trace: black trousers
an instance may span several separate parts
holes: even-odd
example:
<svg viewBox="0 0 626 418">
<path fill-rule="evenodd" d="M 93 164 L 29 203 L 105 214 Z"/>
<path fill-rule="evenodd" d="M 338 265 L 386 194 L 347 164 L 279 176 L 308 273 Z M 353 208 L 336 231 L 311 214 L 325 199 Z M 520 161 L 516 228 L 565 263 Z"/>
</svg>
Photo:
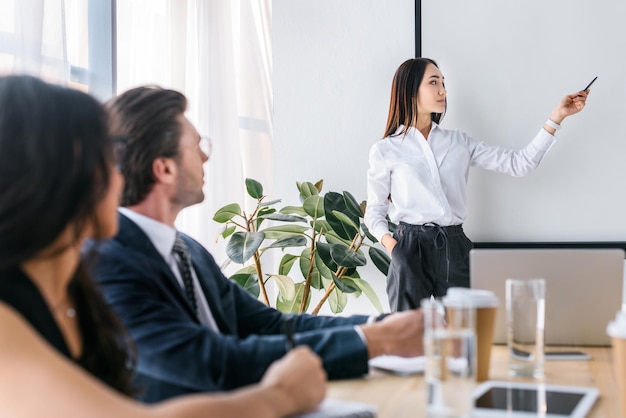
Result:
<svg viewBox="0 0 626 418">
<path fill-rule="evenodd" d="M 473 245 L 464 233 L 461 225 L 443 227 L 435 224 L 413 225 L 400 222 L 393 235 L 397 242 L 391 254 L 392 258 L 387 277 L 387 292 L 391 311 L 395 312 L 419 307 L 421 299 L 432 296 L 440 297 L 445 295 L 449 287 L 469 287 L 469 252 Z"/>
</svg>

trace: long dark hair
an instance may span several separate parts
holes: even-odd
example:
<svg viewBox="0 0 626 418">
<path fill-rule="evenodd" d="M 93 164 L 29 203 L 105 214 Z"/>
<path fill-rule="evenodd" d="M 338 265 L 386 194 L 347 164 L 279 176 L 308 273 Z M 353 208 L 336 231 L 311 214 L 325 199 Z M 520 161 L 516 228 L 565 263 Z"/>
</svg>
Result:
<svg viewBox="0 0 626 418">
<path fill-rule="evenodd" d="M 383 138 L 394 135 L 402 124 L 405 128 L 398 135 L 405 134 L 409 127 L 413 125 L 417 120 L 418 115 L 417 96 L 418 90 L 424 76 L 425 70 L 428 64 L 432 64 L 438 67 L 437 63 L 431 58 L 418 58 L 409 59 L 400 65 L 393 77 L 388 117 Z M 439 124 L 445 114 L 445 110 L 444 113 L 431 113 L 431 120 Z"/>
<path fill-rule="evenodd" d="M 52 244 L 68 226 L 72 226 L 77 243 L 86 224 L 95 222 L 97 206 L 107 193 L 113 161 L 113 146 L 107 130 L 106 114 L 102 106 L 92 97 L 79 91 L 49 84 L 30 76 L 0 76 L 0 271 L 19 266 Z M 76 305 L 83 344 L 83 354 L 78 361 L 84 368 L 122 393 L 132 394 L 131 381 L 135 355 L 131 342 L 119 321 L 81 264 L 67 290 Z"/>
<path fill-rule="evenodd" d="M 142 86 L 127 91 L 114 98 L 105 105 L 109 115 L 109 125 L 111 134 L 124 140 L 122 147 L 120 166 L 125 182 L 121 206 L 131 206 L 141 202 L 151 190 L 155 182 L 152 169 L 153 161 L 160 157 L 173 158 L 177 157 L 179 152 L 179 143 L 182 132 L 182 127 L 178 119 L 187 109 L 187 100 L 183 94 L 176 91 L 155 86 Z"/>
</svg>

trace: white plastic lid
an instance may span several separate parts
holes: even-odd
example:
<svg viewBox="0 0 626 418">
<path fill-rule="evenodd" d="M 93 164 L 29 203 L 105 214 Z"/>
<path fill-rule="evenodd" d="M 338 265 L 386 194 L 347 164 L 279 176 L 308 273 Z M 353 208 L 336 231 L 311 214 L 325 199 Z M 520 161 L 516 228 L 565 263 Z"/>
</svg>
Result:
<svg viewBox="0 0 626 418">
<path fill-rule="evenodd" d="M 444 305 L 453 306 L 464 305 L 468 304 L 473 307 L 497 307 L 499 303 L 498 299 L 492 291 L 479 289 L 474 289 L 458 287 L 453 287 L 448 289 L 446 296 L 443 297 L 443 301 Z"/>
<path fill-rule="evenodd" d="M 615 320 L 610 322 L 607 327 L 607 334 L 612 337 L 617 338 L 626 338 L 626 311 L 619 311 L 616 315 Z"/>
</svg>

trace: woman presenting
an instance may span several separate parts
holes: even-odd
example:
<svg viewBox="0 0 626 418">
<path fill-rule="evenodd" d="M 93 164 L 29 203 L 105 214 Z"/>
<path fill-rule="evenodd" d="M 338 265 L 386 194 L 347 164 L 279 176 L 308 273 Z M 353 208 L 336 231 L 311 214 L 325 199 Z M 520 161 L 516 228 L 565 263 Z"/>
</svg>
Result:
<svg viewBox="0 0 626 418">
<path fill-rule="evenodd" d="M 393 78 L 389 111 L 384 138 L 372 146 L 369 155 L 369 168 L 367 174 L 367 208 L 364 223 L 392 256 L 387 279 L 387 292 L 391 310 L 400 311 L 418 307 L 422 298 L 445 295 L 449 287 L 469 287 L 469 252 L 473 244 L 463 232 L 462 225 L 466 216 L 466 191 L 469 167 L 476 166 L 514 176 L 524 176 L 536 168 L 555 141 L 555 134 L 564 118 L 583 110 L 589 90 L 577 92 L 564 97 L 557 105 L 535 138 L 522 150 L 511 150 L 489 145 L 457 130 L 448 130 L 441 127 L 440 123 L 446 111 L 447 103 L 444 78 L 435 61 L 424 57 L 406 60 L 398 69 Z M 398 225 L 392 236 L 388 227 L 387 216 Z"/>
</svg>

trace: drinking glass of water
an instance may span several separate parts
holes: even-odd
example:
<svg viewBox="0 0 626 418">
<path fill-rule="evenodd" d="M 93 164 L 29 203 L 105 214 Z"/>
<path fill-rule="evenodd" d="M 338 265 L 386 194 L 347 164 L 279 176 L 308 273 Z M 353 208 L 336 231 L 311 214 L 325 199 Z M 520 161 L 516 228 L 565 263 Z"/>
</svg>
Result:
<svg viewBox="0 0 626 418">
<path fill-rule="evenodd" d="M 457 301 L 453 304 L 448 304 L 439 299 L 425 299 L 420 303 L 424 313 L 424 343 L 426 363 L 425 374 L 425 380 L 427 387 L 427 416 L 431 418 L 463 418 L 470 417 L 473 407 L 473 393 L 476 383 L 476 347 L 474 325 L 474 309 L 470 302 Z"/>
</svg>

